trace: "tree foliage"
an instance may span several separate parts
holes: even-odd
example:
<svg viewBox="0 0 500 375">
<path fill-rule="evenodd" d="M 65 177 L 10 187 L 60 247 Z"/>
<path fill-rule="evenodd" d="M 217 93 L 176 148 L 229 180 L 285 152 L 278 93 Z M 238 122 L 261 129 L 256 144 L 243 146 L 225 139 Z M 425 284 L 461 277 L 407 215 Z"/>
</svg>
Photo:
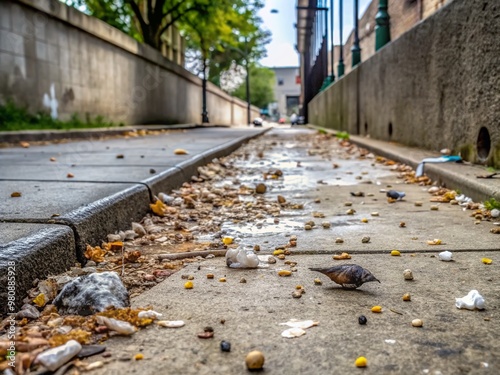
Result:
<svg viewBox="0 0 500 375">
<path fill-rule="evenodd" d="M 266 108 L 268 104 L 275 101 L 274 94 L 274 88 L 275 76 L 274 71 L 268 68 L 252 64 L 250 67 L 250 103 L 260 108 Z M 233 95 L 241 99 L 246 100 L 246 84 L 244 81 L 236 90 L 231 93 Z"/>
</svg>

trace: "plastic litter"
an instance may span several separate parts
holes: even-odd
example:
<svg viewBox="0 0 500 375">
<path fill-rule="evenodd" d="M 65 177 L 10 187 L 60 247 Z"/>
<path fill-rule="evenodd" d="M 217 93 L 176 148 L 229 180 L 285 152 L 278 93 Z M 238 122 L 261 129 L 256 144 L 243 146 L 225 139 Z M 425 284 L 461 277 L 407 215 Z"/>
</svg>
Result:
<svg viewBox="0 0 500 375">
<path fill-rule="evenodd" d="M 185 322 L 181 320 L 173 321 L 161 320 L 163 321 L 157 321 L 157 324 L 162 327 L 171 328 L 179 328 L 184 326 L 185 324 Z"/>
<path fill-rule="evenodd" d="M 462 160 L 461 156 L 455 155 L 443 155 L 443 156 L 435 158 L 427 158 L 423 159 L 419 165 L 417 167 L 415 175 L 416 177 L 420 177 L 423 176 L 424 172 L 424 167 L 425 163 L 434 163 L 455 162 L 461 162 Z"/>
<path fill-rule="evenodd" d="M 241 247 L 236 248 L 238 249 L 231 249 L 226 252 L 226 265 L 231 268 L 257 268 L 260 262 L 258 257 L 252 249 L 245 249 Z"/>
<path fill-rule="evenodd" d="M 466 309 L 470 310 L 479 309 L 481 310 L 485 308 L 485 301 L 483 297 L 479 293 L 477 290 L 472 290 L 464 297 L 460 298 L 456 298 L 456 302 L 455 304 L 457 308 L 462 309 Z"/>
<path fill-rule="evenodd" d="M 438 256 L 441 261 L 451 261 L 452 259 L 452 253 L 449 251 L 444 251 L 440 253 L 439 254 Z"/>
<path fill-rule="evenodd" d="M 82 347 L 78 342 L 74 340 L 70 340 L 65 344 L 48 350 L 43 352 L 36 357 L 36 362 L 41 364 L 52 372 L 56 370 L 67 362 L 81 351 Z"/>
</svg>

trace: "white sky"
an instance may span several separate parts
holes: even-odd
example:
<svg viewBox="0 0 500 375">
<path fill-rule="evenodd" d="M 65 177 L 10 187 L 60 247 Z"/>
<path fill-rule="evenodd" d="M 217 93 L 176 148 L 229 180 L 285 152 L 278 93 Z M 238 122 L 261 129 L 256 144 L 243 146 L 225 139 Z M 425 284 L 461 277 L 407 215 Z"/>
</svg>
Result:
<svg viewBox="0 0 500 375">
<path fill-rule="evenodd" d="M 298 66 L 299 62 L 298 55 L 294 47 L 297 42 L 296 31 L 293 25 L 296 23 L 296 0 L 266 0 L 266 6 L 258 13 L 263 21 L 263 27 L 272 32 L 272 40 L 267 46 L 267 56 L 259 61 L 264 66 L 272 67 L 283 66 Z M 353 4 L 354 0 L 343 0 L 343 37 L 345 41 L 353 27 L 353 19 L 354 15 Z M 340 44 L 338 32 L 338 10 L 339 0 L 334 0 L 334 21 L 335 25 L 334 36 L 335 44 Z M 372 0 L 359 0 L 359 16 L 360 18 Z M 278 10 L 278 13 L 271 13 L 272 8 Z M 331 1 L 328 0 L 328 7 Z M 330 20 L 330 14 L 327 19 Z"/>
</svg>

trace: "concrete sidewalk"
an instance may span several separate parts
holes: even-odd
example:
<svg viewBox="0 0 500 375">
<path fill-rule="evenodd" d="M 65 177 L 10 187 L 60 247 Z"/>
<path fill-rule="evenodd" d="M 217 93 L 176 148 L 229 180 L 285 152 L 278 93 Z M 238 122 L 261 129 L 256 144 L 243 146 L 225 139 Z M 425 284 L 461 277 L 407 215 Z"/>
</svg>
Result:
<svg viewBox="0 0 500 375">
<path fill-rule="evenodd" d="M 153 324 L 129 337 L 114 337 L 104 343 L 107 355 L 90 357 L 86 362 L 103 361 L 104 365 L 93 374 L 245 374 L 244 357 L 251 350 L 262 350 L 266 359 L 263 373 L 268 374 L 471 374 L 492 374 L 500 372 L 500 337 L 496 325 L 500 317 L 499 235 L 489 232 L 496 224 L 486 220 L 479 223 L 459 206 L 439 203 L 439 210 L 432 210 L 427 187 L 404 183 L 403 178 L 391 167 L 338 145 L 335 139 L 311 136 L 316 132 L 299 127 L 291 129 L 276 129 L 251 142 L 230 162 L 221 179 L 207 180 L 196 187 L 200 196 L 203 189 L 221 190 L 228 202 L 208 209 L 202 199 L 197 200 L 195 208 L 185 205 L 177 208 L 182 216 L 204 210 L 209 217 L 185 221 L 186 233 L 198 233 L 197 241 L 220 241 L 220 236 L 233 236 L 236 246 L 260 246 L 261 267 L 253 270 L 228 269 L 223 257 L 193 259 L 183 268 L 131 300 L 134 307 L 151 306 L 167 320 L 183 320 L 187 325 L 177 329 L 161 328 Z M 149 168 L 158 168 L 160 158 L 170 155 L 165 167 L 184 172 L 178 182 L 189 180 L 195 172 L 194 165 L 208 162 L 207 149 L 227 154 L 245 139 L 259 135 L 263 130 L 214 129 L 166 135 L 164 139 L 146 138 L 97 142 L 73 168 L 69 162 L 48 177 L 33 167 L 30 172 L 39 177 L 35 184 L 54 184 L 57 188 L 82 184 L 94 190 L 103 185 L 129 189 L 112 196 L 117 205 L 111 215 L 99 214 L 112 199 L 100 198 L 96 218 L 85 227 L 50 224 L 38 229 L 31 242 L 43 246 L 48 234 L 58 239 L 52 228 L 65 228 L 75 243 L 81 242 L 72 233 L 90 233 L 87 238 L 91 241 L 108 233 L 98 227 L 104 220 L 125 228 L 148 209 L 150 194 L 169 190 L 169 185 L 161 179 L 148 180 Z M 382 283 L 366 283 L 357 290 L 345 290 L 320 273 L 309 271 L 309 267 L 326 267 L 353 262 L 370 270 Z M 280 325 L 292 318 L 319 321 L 319 326 L 308 328 L 304 336 L 286 340 L 281 334 L 287 327 Z M 462 297 L 476 288 L 486 300 L 486 311 L 458 310 L 454 298 Z M 44 164 L 52 156 L 62 160 L 70 154 L 70 150 L 59 155 L 29 148 L 18 165 Z M 34 194 L 34 210 L 12 209 L 10 214 L 37 213 L 46 220 L 69 220 L 78 216 L 70 212 L 51 219 Z M 297 235 L 297 244 L 283 260 L 266 263 L 275 248 L 288 243 L 291 235 Z M 145 253 L 164 248 L 164 242 L 141 244 L 139 239 L 125 243 L 128 248 L 140 249 Z M 241 185 L 252 186 L 260 182 L 267 184 L 266 194 L 240 194 Z M 83 179 L 69 184 L 64 177 L 68 170 L 74 172 L 74 179 L 92 175 L 93 167 L 101 178 L 99 183 Z M 381 143 L 378 154 L 390 152 L 402 159 L 409 156 L 395 145 Z M 407 192 L 404 200 L 388 204 L 385 192 L 388 188 Z M 217 233 L 206 233 L 200 230 L 209 219 L 222 221 Z M 163 232 L 152 235 L 156 239 L 176 232 L 170 218 L 163 223 Z M 453 262 L 441 262 L 436 255 L 445 249 L 453 252 Z M 215 335 L 213 339 L 200 339 L 196 335 L 211 326 Z M 359 355 L 368 358 L 368 368 L 355 368 L 354 362 Z M 348 251 L 353 259 L 341 261 L 333 260 L 332 254 Z M 276 169 L 282 170 L 282 177 L 264 180 L 262 175 Z M 190 151 L 188 156 L 172 156 L 172 150 L 178 146 Z M 221 352 L 219 345 L 221 340 L 231 341 L 231 352 Z M 44 198 L 64 199 L 65 191 L 59 190 Z M 42 255 L 55 262 L 51 247 L 44 247 Z M 404 281 L 403 270 L 413 270 L 414 280 Z M 299 299 L 291 296 L 299 285 L 306 291 Z M 7 238 L 16 243 L 11 227 L 18 223 L 8 223 Z M 187 276 L 193 276 L 194 289 L 184 289 Z M 278 194 L 284 196 L 288 205 L 277 207 Z M 423 328 L 411 326 L 412 319 L 423 319 Z M 442 239 L 442 246 L 429 246 L 427 240 Z M 277 271 L 293 269 L 290 277 L 280 277 Z M 312 219 L 316 224 L 312 230 L 305 230 L 304 224 Z M 367 316 L 368 325 L 357 324 L 359 315 Z M 139 271 L 129 263 L 124 276 Z M 39 260 L 27 256 L 21 268 Z M 371 313 L 371 307 L 382 305 L 382 314 Z M 401 300 L 404 293 L 411 293 L 411 302 Z M 482 264 L 482 257 L 493 259 L 492 265 Z M 401 256 L 390 256 L 392 249 L 401 250 Z M 133 359 L 139 352 L 145 357 L 140 362 Z M 138 198 L 131 194 L 129 184 L 133 184 Z M 131 160 L 130 170 L 119 164 Z M 154 261 L 155 268 L 164 269 L 162 262 Z M 7 169 L 3 172 L 15 177 L 15 171 Z M 140 183 L 135 182 L 132 173 L 138 173 Z M 61 147 L 77 148 L 78 142 Z M 331 227 L 323 228 L 322 221 L 330 222 Z M 351 192 L 362 192 L 364 196 L 352 196 Z M 361 240 L 366 236 L 371 237 L 367 244 Z M 316 285 L 315 278 L 322 280 L 322 285 Z M 116 154 L 123 154 L 124 159 L 116 159 Z M 345 212 L 350 208 L 355 210 L 352 215 Z M 303 209 L 293 208 L 294 204 L 302 205 Z M 129 143 L 138 148 L 124 148 Z"/>
<path fill-rule="evenodd" d="M 0 148 L 0 190 L 2 194 L 0 205 L 0 280 L 5 274 L 7 261 L 14 261 L 22 272 L 18 273 L 17 289 L 21 295 L 30 288 L 34 279 L 61 272 L 82 260 L 86 244 L 98 245 L 110 233 L 130 227 L 132 221 L 140 220 L 147 212 L 153 195 L 176 188 L 196 174 L 198 166 L 207 164 L 211 160 L 228 154 L 250 139 L 263 133 L 268 129 L 246 128 L 197 128 L 186 130 L 174 130 L 154 135 L 100 139 L 89 139 L 57 144 L 35 145 L 28 148 Z M 173 153 L 176 148 L 185 149 L 190 154 L 180 156 Z M 0 285 L 0 296 L 3 301 L 6 284 Z M 11 197 L 12 192 L 20 192 L 22 197 Z M 32 140 L 46 140 L 43 136 Z"/>
</svg>

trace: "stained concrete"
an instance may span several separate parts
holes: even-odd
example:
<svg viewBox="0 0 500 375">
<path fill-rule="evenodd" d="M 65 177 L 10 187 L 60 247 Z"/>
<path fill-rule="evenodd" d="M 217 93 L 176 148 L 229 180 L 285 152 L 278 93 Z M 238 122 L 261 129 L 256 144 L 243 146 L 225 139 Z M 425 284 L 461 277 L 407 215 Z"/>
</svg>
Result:
<svg viewBox="0 0 500 375">
<path fill-rule="evenodd" d="M 95 374 L 118 374 L 129 373 L 156 374 L 168 366 L 169 372 L 188 374 L 245 374 L 244 355 L 253 350 L 261 350 L 266 358 L 263 374 L 328 374 L 337 373 L 398 374 L 441 373 L 445 374 L 494 372 L 500 367 L 500 341 L 494 325 L 499 318 L 500 290 L 494 281 L 499 277 L 498 269 L 481 264 L 480 257 L 496 257 L 496 253 L 483 252 L 472 254 L 455 254 L 455 262 L 441 262 L 428 254 L 406 255 L 395 257 L 387 255 L 355 255 L 352 260 L 342 263 L 356 263 L 370 270 L 382 283 L 366 283 L 357 290 L 345 290 L 322 275 L 307 268 L 334 264 L 330 255 L 291 255 L 288 259 L 297 262 L 297 271 L 287 278 L 277 276 L 277 269 L 288 268 L 281 263 L 257 270 L 238 270 L 226 268 L 224 257 L 192 263 L 184 269 L 134 300 L 133 305 L 139 307 L 151 305 L 167 320 L 184 320 L 187 326 L 177 329 L 158 328 L 154 325 L 127 338 L 116 337 L 106 344 L 111 363 L 98 370 Z M 466 311 L 455 308 L 455 298 L 464 296 L 472 289 L 477 289 L 486 300 L 486 311 Z M 280 333 L 288 328 L 279 324 L 292 319 L 319 321 L 319 326 L 307 329 L 304 336 L 293 339 L 282 338 Z M 214 339 L 202 340 L 195 336 L 207 326 L 214 327 Z M 354 361 L 360 355 L 368 359 L 368 366 L 365 370 L 355 368 Z M 194 289 L 186 290 L 181 275 L 194 275 Z M 302 285 L 306 292 L 300 299 L 291 298 L 296 285 Z M 219 345 L 221 340 L 231 341 L 231 353 L 221 352 Z M 405 268 L 413 269 L 414 281 L 404 281 L 402 274 Z M 138 351 L 144 354 L 144 361 L 120 361 L 119 358 L 132 358 Z M 411 321 L 418 318 L 424 321 L 423 328 L 411 327 Z M 382 314 L 374 314 L 370 310 L 375 304 L 383 307 Z M 359 315 L 365 315 L 369 322 L 364 326 L 358 324 Z M 401 301 L 404 293 L 411 293 L 412 302 Z M 314 285 L 313 280 L 319 276 L 324 285 Z M 206 273 L 214 273 L 215 279 L 207 280 Z M 219 277 L 226 277 L 227 283 L 218 282 Z M 243 276 L 248 283 L 238 282 Z M 488 369 L 482 368 L 486 362 Z"/>
<path fill-rule="evenodd" d="M 27 262 L 39 263 L 49 272 L 61 272 L 78 261 L 83 262 L 86 245 L 100 245 L 109 233 L 130 229 L 131 222 L 141 220 L 148 211 L 154 194 L 176 188 L 196 174 L 197 167 L 232 151 L 248 140 L 261 134 L 269 129 L 237 128 L 202 128 L 186 131 L 178 131 L 136 138 L 116 138 L 31 146 L 27 148 L 16 147 L 0 149 L 0 222 L 13 223 L 0 226 L 0 238 L 12 239 L 3 244 L 0 253 L 21 265 Z M 55 227 L 71 240 L 61 239 L 62 235 L 58 232 L 53 235 L 45 231 L 21 233 L 17 239 L 14 229 L 26 223 L 59 224 L 50 227 L 53 232 Z M 27 267 L 16 288 L 20 296 L 24 296 L 34 278 L 44 276 L 32 266 Z M 184 148 L 190 153 L 186 155 L 175 155 L 173 149 Z M 11 192 L 21 192 L 21 197 L 11 197 Z M 124 159 L 116 158 L 116 154 L 124 154 Z M 69 172 L 74 174 L 73 178 L 66 177 Z M 43 241 L 36 241 L 40 236 L 44 237 Z M 51 162 L 50 157 L 55 157 L 57 161 Z M 149 172 L 151 168 L 155 169 L 154 175 Z M 13 250 L 16 254 L 15 259 L 11 257 Z M 43 261 L 38 258 L 43 255 Z M 64 260 L 60 259 L 64 253 Z"/>
</svg>

